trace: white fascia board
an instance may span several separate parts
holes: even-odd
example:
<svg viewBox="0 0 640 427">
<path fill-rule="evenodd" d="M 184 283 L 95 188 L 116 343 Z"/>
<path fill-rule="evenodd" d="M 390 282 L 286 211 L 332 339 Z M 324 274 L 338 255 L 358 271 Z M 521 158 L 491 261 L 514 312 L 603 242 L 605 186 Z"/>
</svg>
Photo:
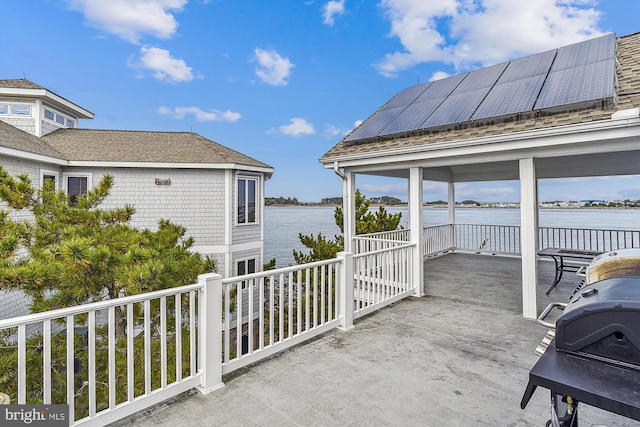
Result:
<svg viewBox="0 0 640 427">
<path fill-rule="evenodd" d="M 248 171 L 268 174 L 272 174 L 275 169 L 255 166 L 240 165 L 233 163 L 179 163 L 157 162 L 123 162 L 101 161 L 69 161 L 67 166 L 74 167 L 85 167 L 138 168 L 169 169 L 212 169 L 227 170 L 225 169 Z"/>
<path fill-rule="evenodd" d="M 615 139 L 640 137 L 640 118 L 615 120 L 607 120 L 504 134 L 457 141 L 441 142 L 412 147 L 394 149 L 369 153 L 363 153 L 334 157 L 323 162 L 324 168 L 334 168 L 334 162 L 339 162 L 339 167 L 347 167 L 368 166 L 374 164 L 381 164 L 412 162 L 420 162 L 428 152 L 429 159 L 447 158 L 480 154 L 495 155 L 497 161 L 500 153 L 526 150 L 535 151 L 553 147 L 565 147 L 578 143 L 605 141 Z M 513 155 L 516 159 L 521 156 Z"/>
<path fill-rule="evenodd" d="M 68 161 L 63 159 L 42 155 L 24 151 L 14 149 L 6 147 L 0 147 L 0 155 L 5 155 L 11 157 L 42 162 L 52 164 L 63 166 L 68 166 Z"/>
<path fill-rule="evenodd" d="M 44 99 L 53 104 L 56 104 L 74 112 L 79 118 L 90 119 L 94 119 L 94 114 L 88 110 L 85 109 L 45 89 L 35 89 L 13 88 L 0 88 L 0 95 L 19 96 L 31 98 L 35 98 Z"/>
</svg>

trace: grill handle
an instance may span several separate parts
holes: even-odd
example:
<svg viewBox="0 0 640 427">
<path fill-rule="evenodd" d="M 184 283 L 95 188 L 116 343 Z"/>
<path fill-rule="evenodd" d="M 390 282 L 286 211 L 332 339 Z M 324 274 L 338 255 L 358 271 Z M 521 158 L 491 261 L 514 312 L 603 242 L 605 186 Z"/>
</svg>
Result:
<svg viewBox="0 0 640 427">
<path fill-rule="evenodd" d="M 583 277 L 586 277 L 586 270 L 588 266 L 587 265 L 583 265 L 577 270 L 576 275 Z"/>
<path fill-rule="evenodd" d="M 554 323 L 543 321 L 550 313 L 556 307 L 562 310 L 568 305 L 565 303 L 554 302 L 556 303 L 550 303 L 537 318 L 536 321 L 540 324 L 548 328 L 555 330 L 555 321 Z"/>
</svg>

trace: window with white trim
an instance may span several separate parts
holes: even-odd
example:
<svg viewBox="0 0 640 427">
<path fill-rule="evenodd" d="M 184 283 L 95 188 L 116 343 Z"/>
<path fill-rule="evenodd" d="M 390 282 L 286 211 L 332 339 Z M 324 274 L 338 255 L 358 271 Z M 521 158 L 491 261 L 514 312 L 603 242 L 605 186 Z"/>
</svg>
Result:
<svg viewBox="0 0 640 427">
<path fill-rule="evenodd" d="M 11 115 L 30 116 L 31 114 L 31 106 L 27 105 L 12 105 L 11 108 Z"/>
<path fill-rule="evenodd" d="M 74 118 L 48 108 L 44 108 L 44 119 L 53 123 L 71 128 L 75 127 L 76 122 Z"/>
<path fill-rule="evenodd" d="M 25 116 L 31 116 L 32 112 L 32 106 L 28 104 L 23 104 L 19 103 L 17 104 L 2 102 L 0 105 L 0 115 L 20 116 L 24 117 Z"/>
<path fill-rule="evenodd" d="M 53 187 L 56 191 L 58 188 L 58 173 L 53 171 L 41 170 L 40 174 L 41 176 L 41 185 L 43 189 L 46 182 L 53 182 Z"/>
<path fill-rule="evenodd" d="M 256 207 L 257 198 L 258 178 L 239 177 L 237 181 L 237 224 L 253 224 L 257 223 L 257 205 Z"/>
<path fill-rule="evenodd" d="M 89 184 L 89 176 L 85 175 L 67 175 L 66 178 L 66 190 L 69 200 L 70 205 L 75 206 L 78 200 L 78 196 L 80 196 L 87 193 Z"/>
<path fill-rule="evenodd" d="M 243 260 L 237 262 L 237 275 L 240 276 L 248 274 L 256 273 L 256 259 L 247 259 Z M 242 281 L 241 288 L 243 290 L 247 289 L 248 287 L 247 281 Z"/>
</svg>

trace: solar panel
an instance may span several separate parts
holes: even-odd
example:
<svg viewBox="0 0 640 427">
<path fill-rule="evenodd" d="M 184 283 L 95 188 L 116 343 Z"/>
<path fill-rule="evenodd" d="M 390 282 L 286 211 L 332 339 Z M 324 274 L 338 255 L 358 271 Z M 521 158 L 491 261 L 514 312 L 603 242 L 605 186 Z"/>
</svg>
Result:
<svg viewBox="0 0 640 427">
<path fill-rule="evenodd" d="M 426 100 L 445 97 L 449 95 L 468 74 L 469 73 L 465 73 L 434 81 L 416 100 L 415 102 L 422 102 Z"/>
<path fill-rule="evenodd" d="M 613 97 L 615 93 L 615 59 L 607 60 L 552 72 L 548 76 L 540 94 L 539 98 L 534 107 L 536 109 L 542 109 L 604 99 Z"/>
<path fill-rule="evenodd" d="M 476 109 L 488 93 L 490 88 L 483 88 L 478 90 L 468 91 L 447 97 L 427 120 L 420 127 L 421 129 L 446 125 L 468 121 Z"/>
<path fill-rule="evenodd" d="M 407 88 L 400 92 L 376 112 L 362 125 L 344 140 L 349 141 L 410 132 L 416 130 L 455 124 L 472 120 L 480 120 L 507 116 L 542 109 L 550 111 L 580 107 L 601 100 L 610 101 L 615 95 L 615 33 L 558 49 L 545 52 L 428 83 Z"/>
<path fill-rule="evenodd" d="M 539 75 L 495 85 L 487 95 L 471 118 L 473 120 L 502 116 L 519 113 L 532 110 L 545 79 L 546 74 L 539 74 Z"/>
<path fill-rule="evenodd" d="M 383 105 L 382 110 L 404 106 L 410 105 L 418 96 L 424 92 L 424 90 L 430 86 L 432 82 L 430 82 L 425 84 L 409 87 L 401 91 L 384 106 Z"/>
<path fill-rule="evenodd" d="M 345 141 L 350 141 L 378 136 L 383 129 L 406 107 L 396 107 L 377 111 L 358 128 L 345 139 Z"/>
<path fill-rule="evenodd" d="M 446 98 L 442 97 L 421 102 L 417 102 L 409 106 L 384 129 L 382 133 L 385 134 L 391 134 L 410 131 L 418 129 L 423 122 L 429 117 L 442 102 Z"/>
<path fill-rule="evenodd" d="M 556 50 L 549 51 L 511 61 L 506 69 L 498 81 L 497 84 L 507 83 L 516 80 L 524 79 L 539 75 L 545 75 L 548 73 L 554 58 L 557 52 Z"/>
<path fill-rule="evenodd" d="M 559 48 L 557 56 L 551 69 L 552 72 L 577 67 L 591 63 L 598 62 L 605 60 L 611 59 L 615 57 L 615 34 L 612 33 L 607 35 L 568 46 Z"/>
<path fill-rule="evenodd" d="M 465 92 L 493 86 L 509 63 L 503 63 L 470 72 L 466 78 L 458 85 L 452 93 L 452 95 Z"/>
</svg>

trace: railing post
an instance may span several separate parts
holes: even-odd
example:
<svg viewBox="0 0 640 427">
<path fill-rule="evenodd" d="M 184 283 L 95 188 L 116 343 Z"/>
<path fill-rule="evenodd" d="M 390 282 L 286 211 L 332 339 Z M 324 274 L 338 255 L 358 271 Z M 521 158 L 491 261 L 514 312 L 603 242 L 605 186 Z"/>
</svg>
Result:
<svg viewBox="0 0 640 427">
<path fill-rule="evenodd" d="M 354 310 L 354 269 L 353 254 L 350 252 L 338 252 L 337 257 L 340 261 L 340 273 L 338 283 L 337 295 L 339 299 L 338 307 L 341 318 L 342 319 L 339 328 L 340 330 L 345 331 L 353 328 Z"/>
<path fill-rule="evenodd" d="M 199 368 L 201 376 L 199 391 L 203 394 L 208 394 L 224 386 L 222 379 L 222 276 L 216 273 L 198 275 L 198 283 L 204 287 L 199 299 L 198 321 L 199 341 Z"/>
</svg>

